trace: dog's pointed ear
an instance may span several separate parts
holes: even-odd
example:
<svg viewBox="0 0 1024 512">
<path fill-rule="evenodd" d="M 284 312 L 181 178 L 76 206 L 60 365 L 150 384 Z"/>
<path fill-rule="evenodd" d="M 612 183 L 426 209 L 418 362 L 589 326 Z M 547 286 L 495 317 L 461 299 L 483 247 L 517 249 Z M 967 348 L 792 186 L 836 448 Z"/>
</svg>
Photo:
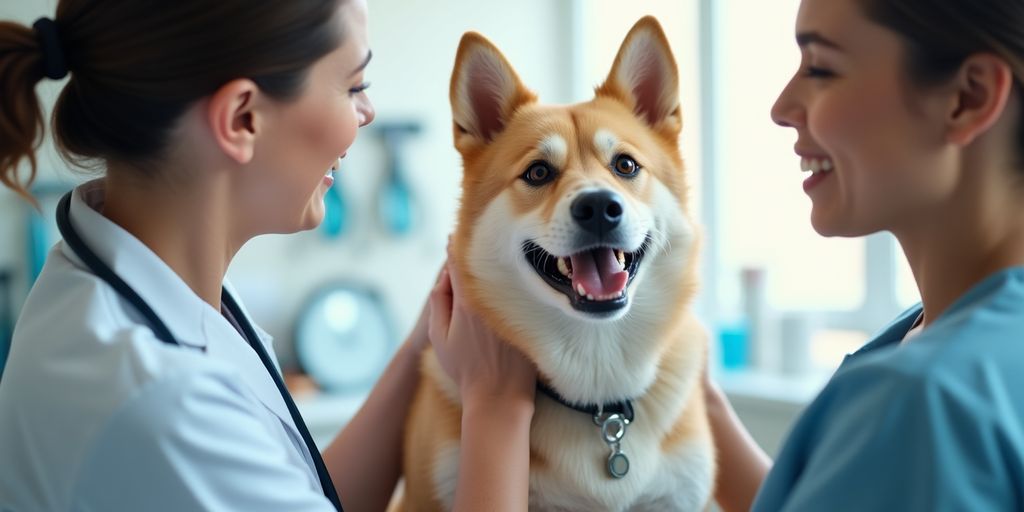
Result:
<svg viewBox="0 0 1024 512">
<path fill-rule="evenodd" d="M 635 114 L 656 130 L 678 134 L 682 126 L 679 98 L 679 80 L 677 66 L 666 37 L 658 21 L 653 16 L 646 16 L 638 21 L 626 36 L 615 59 L 611 72 L 604 83 L 595 90 L 598 97 L 612 97 L 622 102 L 632 109 Z"/>
<path fill-rule="evenodd" d="M 479 33 L 467 32 L 462 38 L 458 49 L 450 87 L 450 99 L 452 107 L 456 148 L 465 149 L 468 144 L 488 142 L 504 129 L 506 124 L 517 109 L 524 104 L 536 102 L 536 96 L 524 86 L 515 71 L 497 48 Z"/>
</svg>

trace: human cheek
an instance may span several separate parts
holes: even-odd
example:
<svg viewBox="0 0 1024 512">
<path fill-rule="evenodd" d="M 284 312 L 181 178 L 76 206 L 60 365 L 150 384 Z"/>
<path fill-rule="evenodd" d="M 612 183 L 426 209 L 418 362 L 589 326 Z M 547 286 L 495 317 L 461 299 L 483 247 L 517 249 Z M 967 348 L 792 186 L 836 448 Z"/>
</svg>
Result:
<svg viewBox="0 0 1024 512">
<path fill-rule="evenodd" d="M 350 106 L 335 114 L 335 122 L 330 135 L 332 144 L 337 146 L 339 155 L 345 153 L 354 142 L 359 125 L 358 113 L 353 103 Z"/>
<path fill-rule="evenodd" d="M 851 146 L 856 146 L 861 142 L 864 120 L 862 108 L 857 102 L 848 100 L 837 94 L 827 94 L 823 93 L 814 99 L 808 107 L 808 130 L 815 143 L 829 156 L 835 159 L 846 155 Z"/>
<path fill-rule="evenodd" d="M 358 120 L 358 116 L 353 113 L 349 113 L 346 117 L 344 125 L 339 131 L 338 136 L 339 142 L 343 147 L 345 151 L 351 146 L 355 139 L 360 125 Z"/>
</svg>

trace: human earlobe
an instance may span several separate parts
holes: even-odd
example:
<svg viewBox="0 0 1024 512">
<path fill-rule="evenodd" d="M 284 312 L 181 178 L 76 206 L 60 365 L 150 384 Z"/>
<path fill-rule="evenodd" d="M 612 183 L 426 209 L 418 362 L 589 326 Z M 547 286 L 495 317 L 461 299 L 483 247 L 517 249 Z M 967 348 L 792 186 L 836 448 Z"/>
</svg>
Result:
<svg viewBox="0 0 1024 512">
<path fill-rule="evenodd" d="M 240 164 L 248 163 L 253 158 L 257 124 L 255 105 L 259 90 L 255 83 L 247 79 L 236 79 L 223 85 L 210 97 L 207 107 L 208 120 L 211 132 L 218 145 L 227 157 Z"/>
<path fill-rule="evenodd" d="M 989 54 L 977 54 L 969 57 L 961 67 L 956 79 L 957 96 L 949 116 L 949 129 L 947 133 L 947 140 L 955 145 L 965 146 L 990 129 L 1001 117 L 1005 109 L 1014 81 L 1013 74 L 1008 64 L 1000 57 Z"/>
</svg>

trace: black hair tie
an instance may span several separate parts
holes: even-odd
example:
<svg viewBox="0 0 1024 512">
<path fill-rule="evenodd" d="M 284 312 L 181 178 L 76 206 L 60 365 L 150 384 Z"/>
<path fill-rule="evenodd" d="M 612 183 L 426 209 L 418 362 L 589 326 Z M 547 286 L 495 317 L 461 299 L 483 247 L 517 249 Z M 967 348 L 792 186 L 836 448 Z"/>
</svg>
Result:
<svg viewBox="0 0 1024 512">
<path fill-rule="evenodd" d="M 42 64 L 44 76 L 54 80 L 59 80 L 63 78 L 68 74 L 68 70 L 66 60 L 57 29 L 56 23 L 51 19 L 44 17 L 37 20 L 33 25 L 33 29 L 37 35 L 43 55 Z"/>
</svg>

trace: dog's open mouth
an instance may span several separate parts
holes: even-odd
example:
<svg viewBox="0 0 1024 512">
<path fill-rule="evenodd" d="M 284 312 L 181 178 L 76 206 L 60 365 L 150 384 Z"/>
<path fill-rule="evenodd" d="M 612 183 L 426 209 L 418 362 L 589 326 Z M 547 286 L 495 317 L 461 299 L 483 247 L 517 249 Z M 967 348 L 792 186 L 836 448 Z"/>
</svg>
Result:
<svg viewBox="0 0 1024 512">
<path fill-rule="evenodd" d="M 637 251 L 630 252 L 620 248 L 608 247 L 593 247 L 565 257 L 554 256 L 532 241 L 523 242 L 523 250 L 527 261 L 551 288 L 566 295 L 575 309 L 589 313 L 611 313 L 625 306 L 629 302 L 625 291 L 636 274 L 650 241 L 649 236 Z"/>
</svg>

